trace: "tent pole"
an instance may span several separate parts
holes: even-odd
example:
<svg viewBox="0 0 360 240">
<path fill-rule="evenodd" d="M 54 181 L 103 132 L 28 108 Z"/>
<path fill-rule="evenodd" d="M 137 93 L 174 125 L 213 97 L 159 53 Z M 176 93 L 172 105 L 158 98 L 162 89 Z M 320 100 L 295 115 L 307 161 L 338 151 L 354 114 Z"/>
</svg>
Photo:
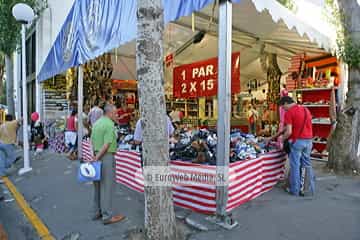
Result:
<svg viewBox="0 0 360 240">
<path fill-rule="evenodd" d="M 219 13 L 219 20 L 218 61 L 218 109 L 217 132 L 218 136 L 217 153 L 217 163 L 216 172 L 217 176 L 216 195 L 216 203 L 217 207 L 216 211 L 219 224 L 226 228 L 232 228 L 234 225 L 226 210 L 228 198 L 228 171 L 230 147 L 230 134 L 231 100 L 231 74 L 232 44 L 232 4 L 230 0 L 220 0 Z"/>
<path fill-rule="evenodd" d="M 83 67 L 80 65 L 78 68 L 78 159 L 82 160 L 82 149 L 83 129 Z"/>
</svg>

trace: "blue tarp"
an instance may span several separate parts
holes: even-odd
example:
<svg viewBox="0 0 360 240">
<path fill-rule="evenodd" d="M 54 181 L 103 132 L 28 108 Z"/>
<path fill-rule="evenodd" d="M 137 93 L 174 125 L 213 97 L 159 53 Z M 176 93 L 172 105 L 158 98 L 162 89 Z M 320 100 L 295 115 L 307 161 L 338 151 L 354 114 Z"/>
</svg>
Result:
<svg viewBox="0 0 360 240">
<path fill-rule="evenodd" d="M 75 0 L 74 4 L 71 9 L 37 77 L 38 81 L 43 81 L 63 72 L 72 67 L 77 66 L 97 57 L 136 38 L 136 21 L 137 0 Z M 164 17 L 165 23 L 176 20 L 183 16 L 189 16 L 193 11 L 198 11 L 214 1 L 212 0 L 163 0 L 164 8 Z M 233 2 L 240 2 L 240 0 L 233 0 Z"/>
</svg>

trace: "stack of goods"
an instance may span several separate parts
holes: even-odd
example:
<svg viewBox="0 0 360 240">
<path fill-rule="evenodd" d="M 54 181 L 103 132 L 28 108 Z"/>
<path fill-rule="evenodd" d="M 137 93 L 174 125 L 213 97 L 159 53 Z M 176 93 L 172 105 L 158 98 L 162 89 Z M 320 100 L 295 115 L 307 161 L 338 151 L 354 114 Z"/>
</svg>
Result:
<svg viewBox="0 0 360 240">
<path fill-rule="evenodd" d="M 212 130 L 202 129 L 193 131 L 184 129 L 177 131 L 174 138 L 170 139 L 169 150 L 170 148 L 170 160 L 178 160 L 201 164 L 212 165 L 216 165 L 216 157 L 217 139 L 216 130 Z M 234 162 L 257 158 L 261 154 L 276 149 L 275 147 L 266 145 L 263 138 L 259 137 L 258 138 L 251 134 L 242 133 L 240 130 L 233 130 L 230 136 L 230 152 L 229 161 Z M 128 129 L 118 129 L 117 131 L 119 136 L 118 143 L 118 150 L 134 150 L 141 151 L 141 147 L 133 145 L 133 135 Z"/>
<path fill-rule="evenodd" d="M 65 122 L 62 118 L 57 120 L 49 120 L 45 121 L 46 136 L 49 138 L 48 143 L 49 143 L 49 147 L 53 152 L 60 153 L 64 153 L 66 150 L 64 135 Z"/>
<path fill-rule="evenodd" d="M 240 160 L 253 159 L 257 158 L 257 154 L 264 153 L 265 153 L 265 144 L 258 144 L 258 140 L 254 135 L 250 134 L 246 134 L 239 132 L 235 132 L 231 134 L 230 143 L 231 145 L 230 162 L 235 162 Z"/>
<path fill-rule="evenodd" d="M 193 132 L 187 132 L 181 133 L 176 144 L 172 144 L 170 148 L 170 158 L 173 160 L 177 160 L 190 161 L 194 163 L 199 163 L 203 164 L 216 165 L 216 152 L 217 140 L 216 131 L 210 131 L 202 128 L 201 130 Z M 274 149 L 275 148 L 266 145 L 263 138 L 257 138 L 253 135 L 243 133 L 239 130 L 234 130 L 230 136 L 230 152 L 229 161 L 234 162 L 257 158 L 259 155 Z"/>
<path fill-rule="evenodd" d="M 288 75 L 286 79 L 286 83 L 288 91 L 289 90 L 293 90 L 300 87 L 299 84 L 300 84 L 298 81 L 300 78 L 304 69 L 304 60 L 305 56 L 304 54 L 300 54 L 292 57 L 291 62 L 290 68 L 288 70 Z"/>
<path fill-rule="evenodd" d="M 123 128 L 119 127 L 115 130 L 117 130 L 118 142 L 118 149 L 121 150 L 135 150 L 136 148 L 137 147 L 132 144 L 134 136 L 134 135 L 130 132 L 128 128 Z"/>
<path fill-rule="evenodd" d="M 190 161 L 196 163 L 215 165 L 216 163 L 216 151 L 217 137 L 215 132 L 204 129 L 200 129 L 202 130 L 192 132 L 188 131 L 181 131 L 176 138 L 177 142 L 170 145 L 170 160 L 177 160 Z"/>
</svg>

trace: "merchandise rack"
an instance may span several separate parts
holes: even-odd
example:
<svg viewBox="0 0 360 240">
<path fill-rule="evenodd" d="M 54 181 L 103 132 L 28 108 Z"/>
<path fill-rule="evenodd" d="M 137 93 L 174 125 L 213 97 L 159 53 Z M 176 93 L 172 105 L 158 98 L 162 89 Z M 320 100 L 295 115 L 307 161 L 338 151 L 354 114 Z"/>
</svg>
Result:
<svg viewBox="0 0 360 240">
<path fill-rule="evenodd" d="M 299 103 L 308 108 L 313 117 L 312 125 L 313 127 L 313 136 L 318 140 L 313 140 L 313 150 L 311 156 L 313 160 L 323 161 L 327 161 L 328 155 L 326 151 L 327 145 L 327 141 L 323 141 L 325 139 L 327 140 L 331 132 L 332 126 L 330 118 L 330 111 L 332 107 L 337 107 L 331 105 L 331 98 L 333 88 L 335 93 L 335 101 L 337 105 L 336 97 L 338 88 L 335 85 L 339 83 L 338 79 L 333 78 L 335 87 L 329 87 L 334 84 L 329 84 L 330 79 L 325 77 L 327 75 L 326 72 L 332 76 L 339 76 L 339 69 L 336 57 L 330 55 L 326 55 L 310 58 L 303 54 L 293 57 L 286 82 L 288 89 L 295 92 Z M 307 78 L 312 78 L 313 84 L 309 84 Z M 322 138 L 321 142 L 316 138 Z M 315 120 L 313 119 L 321 119 L 321 121 Z"/>
</svg>

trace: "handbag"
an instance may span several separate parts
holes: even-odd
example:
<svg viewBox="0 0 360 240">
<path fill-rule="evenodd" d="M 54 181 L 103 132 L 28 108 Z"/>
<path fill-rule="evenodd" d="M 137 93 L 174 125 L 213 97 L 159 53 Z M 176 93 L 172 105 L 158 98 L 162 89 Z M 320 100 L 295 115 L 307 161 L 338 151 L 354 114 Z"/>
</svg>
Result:
<svg viewBox="0 0 360 240">
<path fill-rule="evenodd" d="M 292 143 L 287 139 L 286 138 L 283 142 L 283 147 L 284 153 L 285 151 L 288 155 L 291 151 L 291 147 Z M 300 131 L 300 133 L 303 132 L 306 122 L 307 118 L 307 114 L 308 115 L 304 106 L 304 111 L 305 117 L 304 122 Z M 296 141 L 296 138 L 293 143 L 293 145 Z"/>
<path fill-rule="evenodd" d="M 91 162 L 81 163 L 79 167 L 78 174 L 78 181 L 82 183 L 85 182 L 100 181 L 101 179 L 101 167 L 102 163 L 99 161 L 94 161 L 96 162 Z"/>
<path fill-rule="evenodd" d="M 283 143 L 283 147 L 284 153 L 285 151 L 288 155 L 291 151 L 291 144 L 288 139 L 285 139 Z"/>
</svg>

